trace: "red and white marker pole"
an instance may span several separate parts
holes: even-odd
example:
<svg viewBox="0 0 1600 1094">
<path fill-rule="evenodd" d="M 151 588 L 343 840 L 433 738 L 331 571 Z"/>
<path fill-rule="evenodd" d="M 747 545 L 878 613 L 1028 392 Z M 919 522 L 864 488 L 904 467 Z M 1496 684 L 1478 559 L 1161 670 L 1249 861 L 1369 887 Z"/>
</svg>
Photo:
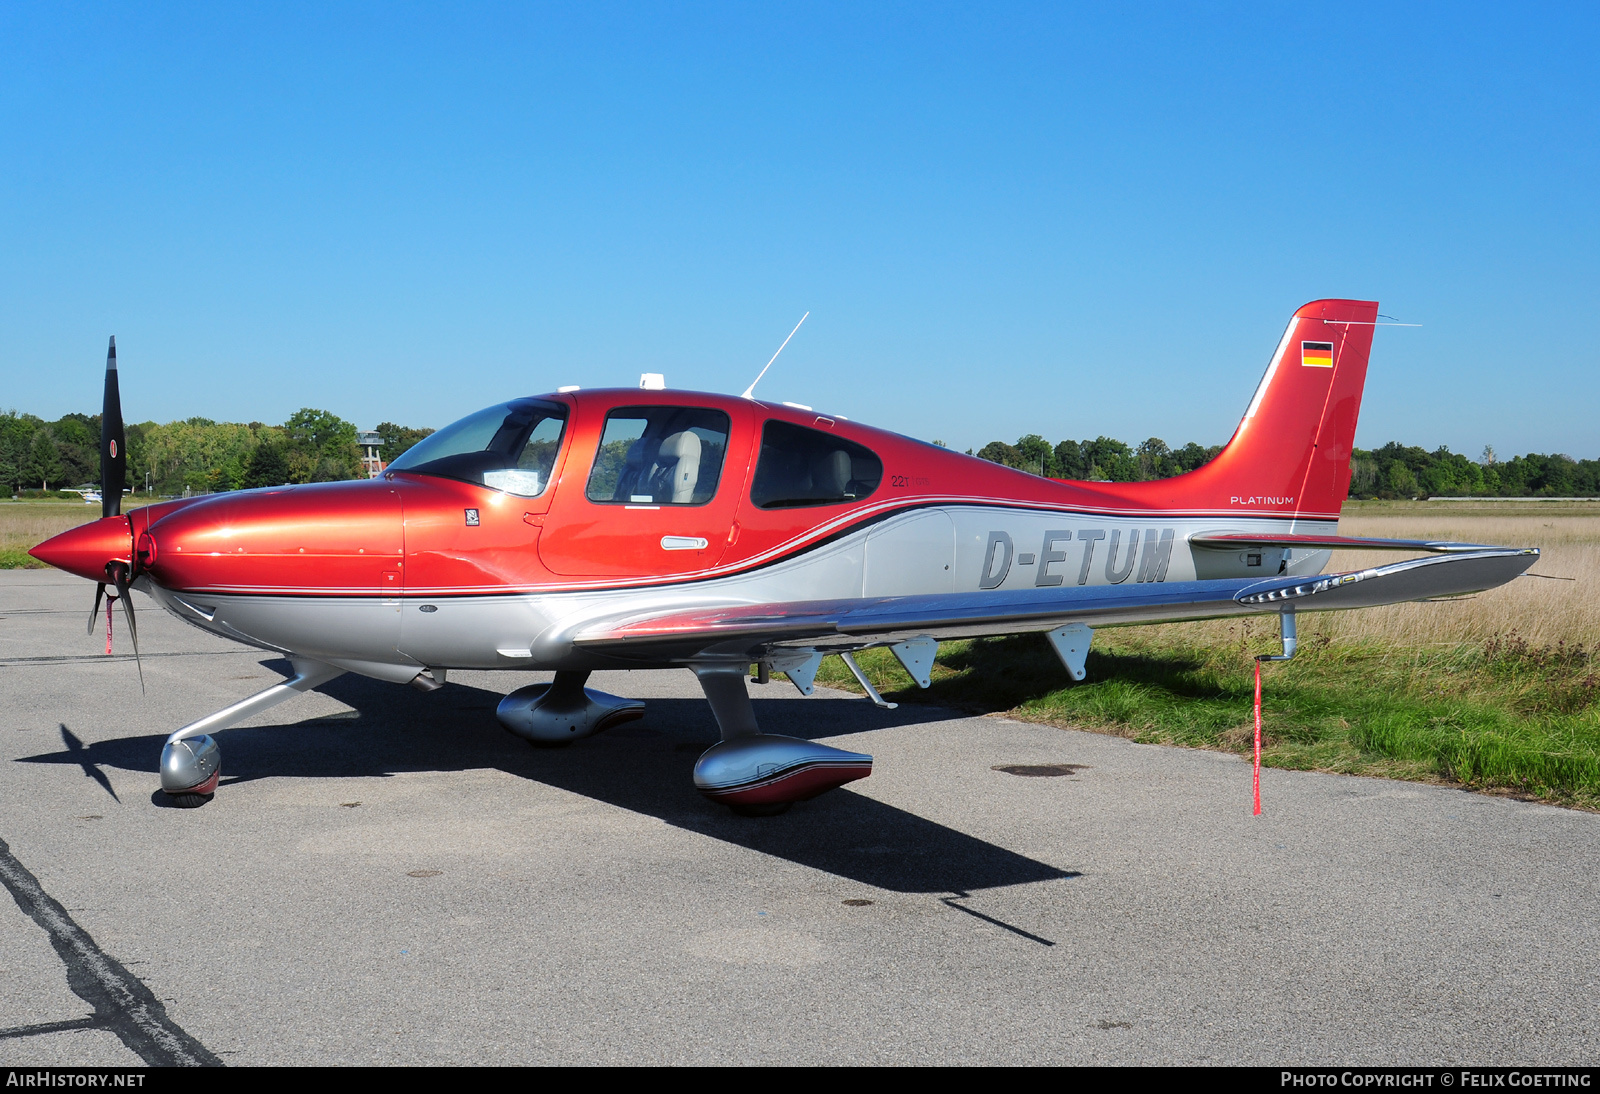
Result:
<svg viewBox="0 0 1600 1094">
<path fill-rule="evenodd" d="M 1254 708 L 1254 761 L 1253 784 L 1254 804 L 1253 815 L 1259 816 L 1261 812 L 1260 780 L 1261 774 L 1261 746 L 1262 730 L 1261 707 L 1261 665 L 1259 659 L 1255 663 Z"/>
<path fill-rule="evenodd" d="M 1281 654 L 1263 654 L 1255 657 L 1254 708 L 1254 762 L 1253 766 L 1254 816 L 1261 814 L 1260 786 L 1262 729 L 1261 700 L 1261 665 L 1263 661 L 1275 662 L 1292 660 L 1297 646 L 1296 619 L 1293 608 L 1279 611 L 1282 648 Z"/>
</svg>

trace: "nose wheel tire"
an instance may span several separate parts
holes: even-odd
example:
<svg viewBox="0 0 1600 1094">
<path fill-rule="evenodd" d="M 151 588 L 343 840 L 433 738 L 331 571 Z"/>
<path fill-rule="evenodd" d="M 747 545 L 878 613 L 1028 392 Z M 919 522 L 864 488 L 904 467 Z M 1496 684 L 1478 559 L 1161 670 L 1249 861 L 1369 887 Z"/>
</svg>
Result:
<svg viewBox="0 0 1600 1094">
<path fill-rule="evenodd" d="M 216 794 L 212 793 L 168 793 L 168 798 L 174 807 L 186 809 L 199 808 L 212 800 Z"/>
</svg>

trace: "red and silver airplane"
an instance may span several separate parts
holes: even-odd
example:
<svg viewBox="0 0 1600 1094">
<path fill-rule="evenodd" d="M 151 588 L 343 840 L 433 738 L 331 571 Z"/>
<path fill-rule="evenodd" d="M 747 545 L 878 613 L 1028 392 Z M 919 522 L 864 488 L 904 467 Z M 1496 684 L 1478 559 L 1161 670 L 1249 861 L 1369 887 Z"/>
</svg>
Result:
<svg viewBox="0 0 1600 1094">
<path fill-rule="evenodd" d="M 1372 302 L 1321 299 L 1296 310 L 1230 442 L 1210 464 L 1172 479 L 1131 483 L 1057 482 L 800 406 L 663 388 L 561 391 L 490 407 L 428 436 L 373 480 L 270 488 L 153 504 L 120 516 L 125 459 L 113 344 L 108 360 L 102 450 L 103 519 L 56 536 L 31 552 L 47 563 L 114 589 L 136 640 L 129 588 L 138 588 L 186 623 L 290 659 L 291 678 L 172 733 L 161 754 L 161 787 L 181 806 L 200 806 L 216 792 L 221 754 L 213 733 L 347 671 L 432 691 L 451 669 L 554 670 L 554 681 L 517 689 L 498 704 L 500 723 L 535 744 L 562 744 L 644 715 L 644 704 L 584 687 L 594 669 L 689 668 L 697 675 L 723 737 L 696 762 L 694 782 L 707 797 L 746 813 L 769 814 L 871 772 L 872 757 L 759 730 L 745 682 L 781 671 L 807 696 L 822 657 L 839 653 L 875 702 L 884 705 L 850 654 L 885 645 L 924 688 L 940 639 L 1042 631 L 1078 681 L 1095 627 L 1265 613 L 1280 615 L 1283 659 L 1294 654 L 1296 612 L 1369 606 L 1475 592 L 1505 583 L 1535 563 L 1539 551 L 1454 543 L 1359 539 L 1336 534 L 1378 306 Z M 1425 557 L 1323 577 L 1332 548 L 1401 548 Z"/>
</svg>

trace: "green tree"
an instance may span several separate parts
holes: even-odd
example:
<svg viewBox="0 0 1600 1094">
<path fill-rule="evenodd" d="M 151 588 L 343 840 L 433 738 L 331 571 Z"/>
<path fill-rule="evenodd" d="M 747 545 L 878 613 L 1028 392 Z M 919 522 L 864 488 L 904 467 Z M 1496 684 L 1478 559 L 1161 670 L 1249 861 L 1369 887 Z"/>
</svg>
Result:
<svg viewBox="0 0 1600 1094">
<path fill-rule="evenodd" d="M 15 444 L 6 432 L 0 430 L 0 494 L 11 496 L 17 488 L 20 475 L 20 465 Z"/>
<path fill-rule="evenodd" d="M 1084 441 L 1081 446 L 1088 465 L 1088 478 L 1121 482 L 1137 481 L 1139 474 L 1139 464 L 1131 448 L 1123 442 L 1102 435 L 1093 441 Z"/>
<path fill-rule="evenodd" d="M 24 477 L 28 486 L 38 481 L 41 489 L 48 489 L 50 481 L 56 482 L 59 489 L 62 466 L 58 450 L 48 428 L 40 428 L 34 432 L 29 449 Z"/>
<path fill-rule="evenodd" d="M 13 410 L 0 413 L 0 490 L 8 497 L 23 486 L 24 470 L 31 441 L 32 425 Z"/>
<path fill-rule="evenodd" d="M 1088 477 L 1088 465 L 1079 442 L 1072 440 L 1063 440 L 1056 445 L 1054 452 L 1057 471 L 1060 477 L 1075 480 L 1080 480 Z"/>
<path fill-rule="evenodd" d="M 1021 469 L 1046 477 L 1054 477 L 1057 473 L 1054 449 L 1039 434 L 1027 434 L 1020 438 L 1014 447 L 1021 461 L 1018 465 Z"/>
<path fill-rule="evenodd" d="M 250 454 L 260 441 L 248 426 L 237 423 L 219 423 L 203 418 L 192 418 L 186 421 L 144 426 L 140 452 L 145 466 L 135 468 L 138 477 L 148 470 L 157 493 L 176 494 L 187 490 L 199 492 L 233 488 L 242 478 Z"/>
<path fill-rule="evenodd" d="M 1160 438 L 1151 437 L 1139 445 L 1136 450 L 1136 458 L 1140 480 L 1149 480 L 1163 478 L 1177 473 L 1176 463 L 1173 459 L 1170 447 Z"/>
<path fill-rule="evenodd" d="M 1417 496 L 1418 486 L 1415 475 L 1404 462 L 1397 460 L 1391 462 L 1384 476 L 1384 486 L 1388 496 L 1396 498 L 1409 498 Z"/>
<path fill-rule="evenodd" d="M 364 477 L 359 446 L 359 432 L 354 425 L 329 412 L 312 408 L 301 408 L 282 427 L 288 446 L 287 457 L 293 482 L 338 481 Z"/>
<path fill-rule="evenodd" d="M 98 416 L 89 416 L 75 413 L 66 415 L 48 426 L 56 443 L 61 464 L 59 475 L 63 483 L 79 484 L 98 483 L 100 475 L 99 460 L 100 425 Z"/>
<path fill-rule="evenodd" d="M 145 450 L 145 435 L 147 430 L 153 423 L 134 424 L 125 424 L 124 432 L 127 451 L 126 478 L 124 485 L 142 492 L 145 484 L 144 473 L 146 469 Z"/>
<path fill-rule="evenodd" d="M 282 445 L 270 440 L 258 445 L 249 457 L 241 483 L 242 488 L 257 488 L 281 485 L 289 482 L 290 471 Z"/>
<path fill-rule="evenodd" d="M 1012 468 L 1021 469 L 1023 465 L 1023 457 L 1014 446 L 998 441 L 993 441 L 982 448 L 975 454 L 980 458 Z"/>
<path fill-rule="evenodd" d="M 1190 442 L 1172 454 L 1179 473 L 1186 473 L 1195 470 L 1209 462 L 1221 451 L 1222 446 L 1202 446 L 1194 442 Z"/>
<path fill-rule="evenodd" d="M 390 463 L 423 439 L 433 433 L 434 429 L 407 427 L 388 422 L 380 422 L 375 429 L 383 438 L 383 445 L 380 452 L 381 458 L 385 464 Z"/>
</svg>

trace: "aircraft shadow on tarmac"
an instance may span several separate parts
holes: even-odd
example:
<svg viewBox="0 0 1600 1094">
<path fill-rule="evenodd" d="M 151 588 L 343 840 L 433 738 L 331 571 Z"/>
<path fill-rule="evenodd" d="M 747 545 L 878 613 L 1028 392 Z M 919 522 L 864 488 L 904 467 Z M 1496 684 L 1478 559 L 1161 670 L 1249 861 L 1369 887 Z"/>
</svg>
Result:
<svg viewBox="0 0 1600 1094">
<path fill-rule="evenodd" d="M 500 694 L 454 683 L 428 694 L 350 674 L 318 689 L 355 709 L 348 714 L 296 723 L 227 729 L 217 735 L 223 754 L 223 795 L 231 784 L 272 777 L 309 778 L 380 777 L 403 771 L 445 771 L 493 768 L 660 819 L 674 826 L 893 892 L 966 894 L 971 891 L 1078 876 L 846 789 L 832 791 L 774 818 L 742 818 L 702 798 L 692 786 L 692 767 L 699 753 L 716 741 L 715 725 L 703 700 L 650 699 L 645 720 L 557 749 L 536 749 L 501 729 L 493 716 Z M 756 699 L 756 713 L 765 731 L 807 738 L 880 729 L 958 715 L 929 707 L 884 711 L 860 699 Z M 62 724 L 63 751 L 20 758 L 18 762 L 73 765 L 113 793 L 100 765 L 154 774 L 165 734 L 118 738 L 85 745 Z M 158 791 L 151 800 L 166 804 Z"/>
</svg>

